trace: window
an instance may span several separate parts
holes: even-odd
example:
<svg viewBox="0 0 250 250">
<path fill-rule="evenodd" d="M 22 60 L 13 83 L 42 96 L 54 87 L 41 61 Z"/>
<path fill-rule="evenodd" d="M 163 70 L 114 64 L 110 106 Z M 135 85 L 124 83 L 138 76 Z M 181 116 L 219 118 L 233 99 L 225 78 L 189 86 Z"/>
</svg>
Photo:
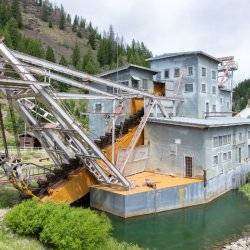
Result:
<svg viewBox="0 0 250 250">
<path fill-rule="evenodd" d="M 148 80 L 147 79 L 143 79 L 142 82 L 142 86 L 143 90 L 146 90 L 147 92 L 148 88 Z"/>
<path fill-rule="evenodd" d="M 218 147 L 219 146 L 218 137 L 214 137 L 213 140 L 213 147 Z"/>
<path fill-rule="evenodd" d="M 206 84 L 203 83 L 201 86 L 202 87 L 201 90 L 204 94 L 206 91 Z"/>
<path fill-rule="evenodd" d="M 248 158 L 250 158 L 250 145 L 248 145 Z"/>
<path fill-rule="evenodd" d="M 214 86 L 212 86 L 212 94 L 216 94 L 216 87 Z"/>
<path fill-rule="evenodd" d="M 227 135 L 224 135 L 223 138 L 223 145 L 227 145 L 228 144 L 227 141 Z"/>
<path fill-rule="evenodd" d="M 213 163 L 214 165 L 218 165 L 218 155 L 217 155 L 213 157 Z"/>
<path fill-rule="evenodd" d="M 228 144 L 231 144 L 231 134 L 230 134 L 226 137 L 228 137 Z"/>
<path fill-rule="evenodd" d="M 248 131 L 248 139 L 250 139 L 250 131 Z"/>
<path fill-rule="evenodd" d="M 132 88 L 137 89 L 139 88 L 139 81 L 137 80 L 132 79 Z"/>
<path fill-rule="evenodd" d="M 193 84 L 191 83 L 187 83 L 189 84 L 185 84 L 185 92 L 193 92 Z"/>
<path fill-rule="evenodd" d="M 240 131 L 239 135 L 238 139 L 239 137 L 239 141 L 242 141 L 242 133 Z"/>
<path fill-rule="evenodd" d="M 174 73 L 174 77 L 179 77 L 180 75 L 180 69 L 179 68 L 175 68 Z"/>
<path fill-rule="evenodd" d="M 206 68 L 204 67 L 202 67 L 202 77 L 206 77 Z"/>
<path fill-rule="evenodd" d="M 169 78 L 169 69 L 167 69 L 164 71 L 164 75 L 165 79 Z"/>
<path fill-rule="evenodd" d="M 157 80 L 160 80 L 161 78 L 161 72 L 158 72 L 156 76 Z"/>
<path fill-rule="evenodd" d="M 227 109 L 231 108 L 230 107 L 229 102 L 227 102 Z"/>
<path fill-rule="evenodd" d="M 223 104 L 223 98 L 220 98 L 220 103 Z"/>
<path fill-rule="evenodd" d="M 212 79 L 215 80 L 216 78 L 216 71 L 212 70 Z"/>
<path fill-rule="evenodd" d="M 222 146 L 223 144 L 223 137 L 221 136 L 219 136 L 219 146 Z"/>
<path fill-rule="evenodd" d="M 231 160 L 232 154 L 231 156 L 231 151 L 229 151 L 228 154 L 228 160 Z"/>
<path fill-rule="evenodd" d="M 240 164 L 242 161 L 242 155 L 241 148 L 239 148 L 238 151 L 238 160 Z"/>
<path fill-rule="evenodd" d="M 121 84 L 125 86 L 129 86 L 129 81 L 122 81 Z"/>
<path fill-rule="evenodd" d="M 188 76 L 192 76 L 193 74 L 193 67 L 188 67 Z"/>
<path fill-rule="evenodd" d="M 223 161 L 227 161 L 227 153 L 223 153 Z"/>
<path fill-rule="evenodd" d="M 216 105 L 212 105 L 212 112 L 216 112 Z"/>
<path fill-rule="evenodd" d="M 102 111 L 102 104 L 100 103 L 96 103 L 95 106 L 95 113 L 101 113 Z"/>
</svg>

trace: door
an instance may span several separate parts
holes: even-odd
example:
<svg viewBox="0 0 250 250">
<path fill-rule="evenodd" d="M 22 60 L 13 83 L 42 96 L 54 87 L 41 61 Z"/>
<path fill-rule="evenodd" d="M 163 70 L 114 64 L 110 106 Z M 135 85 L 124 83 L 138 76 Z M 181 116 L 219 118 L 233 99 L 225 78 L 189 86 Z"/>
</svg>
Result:
<svg viewBox="0 0 250 250">
<path fill-rule="evenodd" d="M 206 114 L 209 114 L 209 104 L 210 103 L 206 102 Z"/>
<path fill-rule="evenodd" d="M 186 174 L 185 172 L 186 177 L 192 177 L 193 175 L 193 170 L 192 161 L 192 157 L 186 156 L 185 159 L 185 168 Z"/>
</svg>

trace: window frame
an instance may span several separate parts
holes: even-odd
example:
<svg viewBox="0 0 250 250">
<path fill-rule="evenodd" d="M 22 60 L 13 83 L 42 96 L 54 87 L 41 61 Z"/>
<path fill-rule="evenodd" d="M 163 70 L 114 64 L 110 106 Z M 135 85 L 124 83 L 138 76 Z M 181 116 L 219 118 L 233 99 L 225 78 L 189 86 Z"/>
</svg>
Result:
<svg viewBox="0 0 250 250">
<path fill-rule="evenodd" d="M 193 83 L 185 83 L 185 86 L 184 87 L 185 93 L 191 93 L 195 90 L 194 89 Z M 191 91 L 186 88 L 188 85 L 189 87 L 192 86 L 192 90 Z"/>
<path fill-rule="evenodd" d="M 206 93 L 207 91 L 207 87 L 206 83 L 202 83 L 201 86 L 201 91 L 202 93 Z M 205 89 L 202 88 L 205 86 Z"/>
<path fill-rule="evenodd" d="M 165 69 L 164 72 L 164 79 L 169 79 L 170 77 L 170 69 Z M 166 76 L 166 72 L 168 72 L 167 77 Z"/>
<path fill-rule="evenodd" d="M 180 77 L 180 68 L 176 67 L 174 70 L 174 78 L 176 78 Z M 175 73 L 178 72 L 178 74 Z"/>
<path fill-rule="evenodd" d="M 207 75 L 207 68 L 206 67 L 202 67 L 201 70 L 201 75 L 202 77 L 206 77 Z M 206 74 L 203 74 L 204 73 Z"/>
<path fill-rule="evenodd" d="M 95 113 L 99 114 L 103 112 L 103 104 L 98 102 L 99 103 L 95 103 L 94 106 L 94 113 Z M 97 108 L 97 107 L 99 104 L 101 108 L 99 112 L 96 111 L 98 111 Z"/>
<path fill-rule="evenodd" d="M 193 66 L 188 66 L 188 76 L 193 76 Z M 191 71 L 191 75 L 190 73 Z M 190 69 L 191 69 L 191 70 L 190 71 Z"/>
<path fill-rule="evenodd" d="M 219 156 L 218 155 L 214 155 L 213 158 L 213 165 L 215 166 L 219 165 Z M 216 159 L 216 160 L 215 161 L 215 159 Z"/>
<path fill-rule="evenodd" d="M 216 80 L 217 74 L 216 75 L 216 70 L 211 70 L 211 78 L 212 80 Z"/>
</svg>

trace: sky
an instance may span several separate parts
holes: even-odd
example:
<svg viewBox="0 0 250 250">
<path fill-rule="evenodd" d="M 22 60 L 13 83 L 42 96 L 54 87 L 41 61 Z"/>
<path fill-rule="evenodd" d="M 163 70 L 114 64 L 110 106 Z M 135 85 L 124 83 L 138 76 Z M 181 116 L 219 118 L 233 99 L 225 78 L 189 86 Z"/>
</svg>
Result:
<svg viewBox="0 0 250 250">
<path fill-rule="evenodd" d="M 250 4 L 250 0 L 90 0 L 53 0 L 58 5 L 63 4 L 65 11 L 69 13 L 73 16 L 76 14 L 93 23 L 93 25 L 98 27 L 99 31 L 107 30 L 112 23 L 115 32 L 124 37 L 128 43 L 133 39 L 143 41 L 150 50 L 156 55 L 172 52 L 200 50 L 204 51 L 216 57 L 233 55 L 239 64 L 239 69 L 235 75 L 235 81 L 238 82 L 245 79 L 250 78 L 250 20 L 249 16 Z"/>
</svg>

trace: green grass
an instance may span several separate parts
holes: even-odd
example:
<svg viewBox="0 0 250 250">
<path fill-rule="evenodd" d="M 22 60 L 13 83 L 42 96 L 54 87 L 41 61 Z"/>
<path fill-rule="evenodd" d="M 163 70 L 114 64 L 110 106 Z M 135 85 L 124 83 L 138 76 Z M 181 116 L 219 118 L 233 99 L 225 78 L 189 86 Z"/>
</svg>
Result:
<svg viewBox="0 0 250 250">
<path fill-rule="evenodd" d="M 20 194 L 15 188 L 10 185 L 2 185 L 4 186 L 0 186 L 0 209 L 13 207 L 15 205 L 21 202 L 21 199 Z"/>
<path fill-rule="evenodd" d="M 3 250 L 41 250 L 46 249 L 36 240 L 28 238 L 21 237 L 11 233 L 10 231 L 2 226 L 0 226 L 0 249 Z"/>
</svg>

